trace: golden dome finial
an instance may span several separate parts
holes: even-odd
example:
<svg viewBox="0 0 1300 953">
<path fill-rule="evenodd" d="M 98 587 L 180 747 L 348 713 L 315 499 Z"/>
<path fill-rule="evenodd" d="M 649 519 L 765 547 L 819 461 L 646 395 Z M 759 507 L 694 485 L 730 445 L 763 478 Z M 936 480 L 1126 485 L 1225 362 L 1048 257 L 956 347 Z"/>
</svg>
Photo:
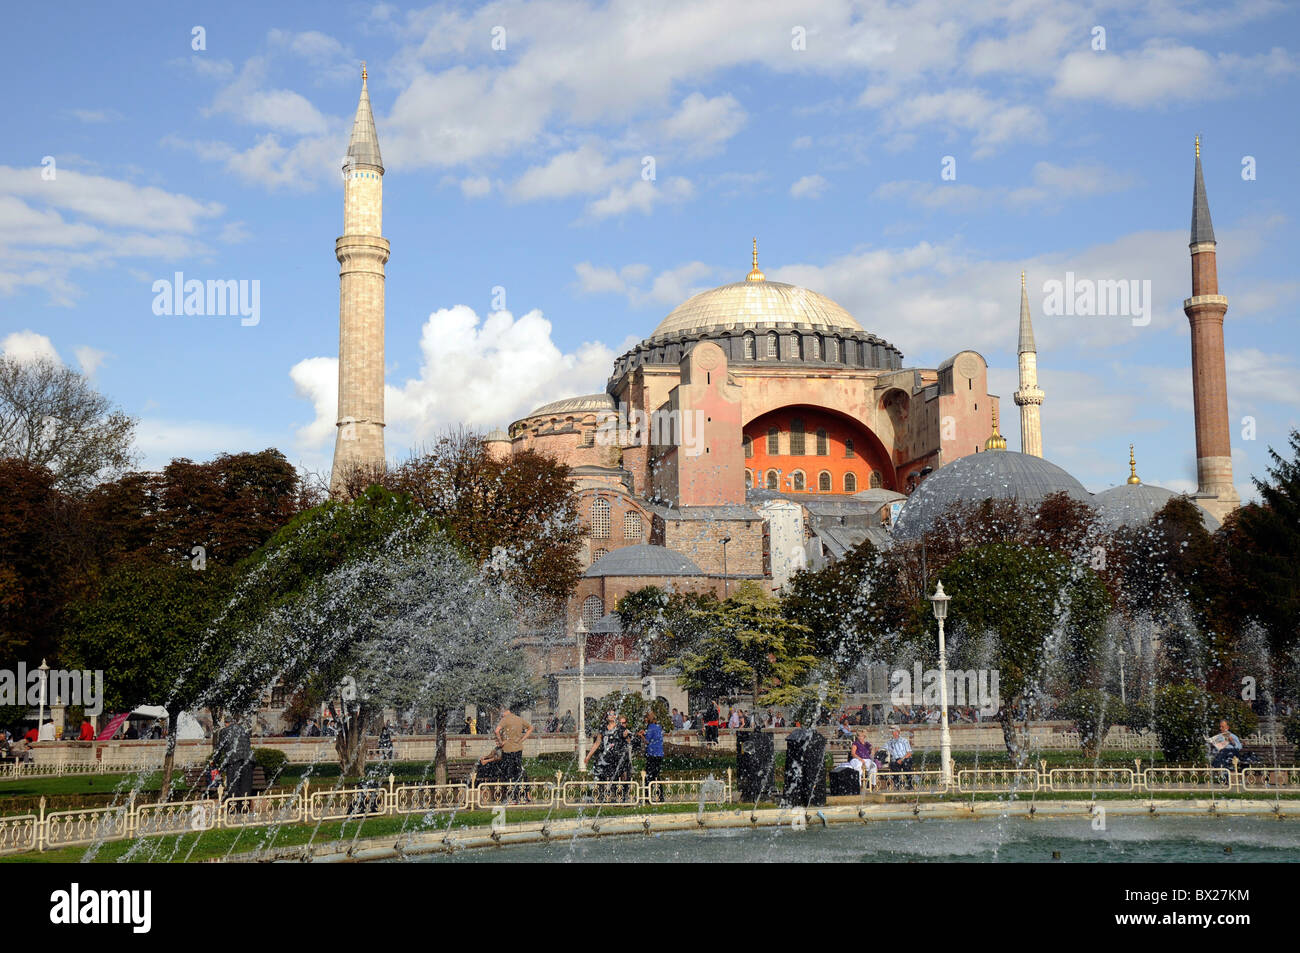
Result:
<svg viewBox="0 0 1300 953">
<path fill-rule="evenodd" d="M 1198 134 L 1195 138 L 1195 152 L 1196 158 L 1200 158 L 1200 138 Z"/>
<path fill-rule="evenodd" d="M 364 83 L 367 79 L 367 70 L 365 60 L 362 63 L 362 77 Z"/>
<path fill-rule="evenodd" d="M 998 406 L 996 402 L 992 406 L 992 432 L 985 445 L 985 451 L 998 450 L 1005 450 L 1007 446 L 1006 439 L 1000 434 L 999 429 Z"/>
<path fill-rule="evenodd" d="M 1130 443 L 1130 474 L 1126 482 L 1131 485 L 1136 485 L 1142 483 L 1136 472 L 1134 452 L 1134 445 Z"/>
<path fill-rule="evenodd" d="M 758 264 L 757 242 L 756 237 L 753 240 L 752 265 L 752 269 L 747 276 L 747 281 L 765 281 L 765 274 L 759 269 Z"/>
</svg>

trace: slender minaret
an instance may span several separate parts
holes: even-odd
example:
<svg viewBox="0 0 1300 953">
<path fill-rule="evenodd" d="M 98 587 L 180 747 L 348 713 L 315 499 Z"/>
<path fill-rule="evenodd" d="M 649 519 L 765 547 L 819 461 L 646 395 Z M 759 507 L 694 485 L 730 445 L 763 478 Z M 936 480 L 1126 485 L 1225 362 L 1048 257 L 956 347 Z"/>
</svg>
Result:
<svg viewBox="0 0 1300 953">
<path fill-rule="evenodd" d="M 336 256 L 340 264 L 340 326 L 337 436 L 331 483 L 336 495 L 344 488 L 350 472 L 356 469 L 377 470 L 384 466 L 384 376 L 385 264 L 389 257 L 389 244 L 382 236 L 382 178 L 384 171 L 368 93 L 366 68 L 363 63 L 361 92 L 343 170 L 344 186 L 344 229 L 336 244 Z"/>
<path fill-rule="evenodd" d="M 1219 292 L 1217 281 L 1216 244 L 1203 179 L 1199 141 L 1197 136 L 1193 206 L 1190 242 L 1192 273 L 1192 296 L 1184 301 L 1184 310 L 1190 322 L 1198 485 L 1197 502 L 1219 520 L 1241 504 L 1233 485 L 1223 332 L 1223 321 L 1229 302 Z"/>
<path fill-rule="evenodd" d="M 1021 274 L 1021 294 L 1018 351 L 1019 377 L 1019 389 L 1013 394 L 1013 400 L 1020 410 L 1021 453 L 1043 457 L 1040 410 L 1045 395 L 1038 386 L 1035 345 L 1030 315 L 1024 270 Z"/>
</svg>

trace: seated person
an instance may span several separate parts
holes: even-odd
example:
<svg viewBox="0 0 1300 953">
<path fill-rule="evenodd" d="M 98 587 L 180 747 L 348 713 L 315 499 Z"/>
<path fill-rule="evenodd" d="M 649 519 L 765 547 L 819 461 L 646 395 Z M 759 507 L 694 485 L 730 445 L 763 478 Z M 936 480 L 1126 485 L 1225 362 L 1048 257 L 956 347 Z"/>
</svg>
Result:
<svg viewBox="0 0 1300 953">
<path fill-rule="evenodd" d="M 475 785 L 485 782 L 505 780 L 502 769 L 503 751 L 499 745 L 478 761 L 475 767 Z"/>
<path fill-rule="evenodd" d="M 872 788 L 876 787 L 876 779 L 879 766 L 873 757 L 872 745 L 866 739 L 866 731 L 859 730 L 855 733 L 853 743 L 850 750 L 851 757 L 849 764 L 857 768 L 861 774 L 865 776 Z"/>
<path fill-rule="evenodd" d="M 905 738 L 901 737 L 899 729 L 895 726 L 891 732 L 891 737 L 886 746 L 888 754 L 889 766 L 890 771 L 910 771 L 912 767 L 912 759 L 913 753 L 911 743 Z"/>
<path fill-rule="evenodd" d="M 1227 720 L 1221 720 L 1219 724 L 1219 732 L 1216 736 L 1206 738 L 1211 750 L 1212 760 L 1212 766 L 1218 768 L 1232 768 L 1234 759 L 1241 759 L 1243 751 L 1242 744 L 1239 738 L 1231 732 Z"/>
</svg>

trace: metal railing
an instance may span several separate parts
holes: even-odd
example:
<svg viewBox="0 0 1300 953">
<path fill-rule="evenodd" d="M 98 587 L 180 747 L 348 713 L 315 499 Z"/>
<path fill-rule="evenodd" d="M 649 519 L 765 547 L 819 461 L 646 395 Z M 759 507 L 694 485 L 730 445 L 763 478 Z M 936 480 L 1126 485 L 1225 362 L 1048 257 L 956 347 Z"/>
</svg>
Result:
<svg viewBox="0 0 1300 953">
<path fill-rule="evenodd" d="M 132 794 L 123 805 L 47 812 L 42 797 L 38 814 L 0 815 L 0 855 L 86 845 L 145 836 L 190 834 L 211 830 L 473 810 L 642 807 L 660 804 L 728 804 L 736 802 L 731 770 L 723 778 L 601 781 L 583 778 L 565 780 L 559 772 L 553 780 L 492 781 L 476 784 L 396 784 L 395 776 L 354 787 L 312 790 L 308 784 L 293 792 L 226 797 L 220 788 L 215 798 L 138 805 Z M 874 785 L 863 791 L 892 798 L 1054 793 L 1126 793 L 1199 792 L 1267 795 L 1300 794 L 1300 767 L 1142 767 L 1140 759 L 1131 767 L 1069 766 L 1048 769 L 1046 761 L 1025 768 L 962 768 L 949 785 L 940 770 L 878 771 Z"/>
</svg>

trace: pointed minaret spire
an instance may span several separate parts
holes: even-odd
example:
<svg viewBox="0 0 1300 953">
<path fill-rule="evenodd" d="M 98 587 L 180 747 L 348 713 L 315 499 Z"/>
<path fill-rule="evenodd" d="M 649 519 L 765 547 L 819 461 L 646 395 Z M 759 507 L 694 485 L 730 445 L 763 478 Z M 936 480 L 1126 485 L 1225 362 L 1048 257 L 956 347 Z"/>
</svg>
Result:
<svg viewBox="0 0 1300 953">
<path fill-rule="evenodd" d="M 368 166 L 382 173 L 384 170 L 368 90 L 368 76 L 364 62 L 362 68 L 362 87 L 347 152 L 350 167 Z"/>
<path fill-rule="evenodd" d="M 1204 183 L 1198 135 L 1196 142 L 1193 206 L 1190 248 L 1192 271 L 1192 296 L 1184 301 L 1184 310 L 1190 324 L 1198 489 L 1194 499 L 1220 521 L 1241 503 L 1233 482 L 1227 395 L 1223 324 L 1228 305 L 1227 298 L 1219 293 L 1217 278 L 1217 250 Z"/>
<path fill-rule="evenodd" d="M 361 92 L 343 171 L 344 189 L 344 233 L 336 240 L 336 256 L 340 265 L 338 429 L 331 482 L 332 490 L 337 496 L 369 483 L 385 467 L 384 426 L 385 265 L 389 257 L 389 242 L 382 237 L 383 168 L 367 87 L 367 72 L 363 63 Z"/>
<path fill-rule="evenodd" d="M 1206 243 L 1216 243 L 1204 182 L 1200 154 L 1199 135 L 1195 141 L 1195 167 L 1194 190 L 1190 242 L 1190 246 Z"/>
<path fill-rule="evenodd" d="M 1042 442 L 1040 408 L 1045 395 L 1038 385 L 1035 346 L 1024 271 L 1022 269 L 1018 350 L 1019 388 L 1013 395 L 1013 400 L 1020 409 L 1021 452 L 1042 458 Z"/>
</svg>

